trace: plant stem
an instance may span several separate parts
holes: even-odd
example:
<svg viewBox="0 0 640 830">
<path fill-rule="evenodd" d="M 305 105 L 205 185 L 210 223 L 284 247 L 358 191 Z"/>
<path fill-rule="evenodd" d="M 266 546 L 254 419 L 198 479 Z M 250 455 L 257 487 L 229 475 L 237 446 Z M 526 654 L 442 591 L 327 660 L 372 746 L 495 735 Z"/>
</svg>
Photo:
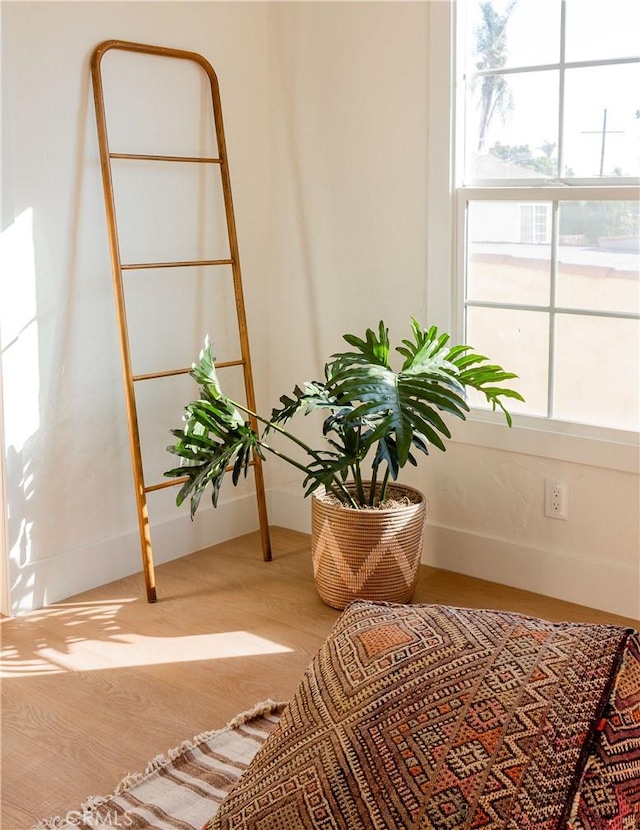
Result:
<svg viewBox="0 0 640 830">
<path fill-rule="evenodd" d="M 376 463 L 372 467 L 371 485 L 370 489 L 369 500 L 369 504 L 371 507 L 375 506 L 375 498 L 377 478 L 378 466 Z"/>
<path fill-rule="evenodd" d="M 275 455 L 298 469 L 308 475 L 308 471 L 305 466 L 289 456 L 274 448 L 259 439 L 259 444 L 261 448 Z"/>
<path fill-rule="evenodd" d="M 268 420 L 244 406 L 228 398 L 229 402 L 235 407 L 264 424 L 275 430 L 299 446 L 309 455 L 318 461 L 322 460 L 318 452 L 280 426 Z M 337 475 L 332 475 L 333 482 L 329 489 L 338 500 L 355 508 L 359 506 Z M 308 475 L 309 471 L 305 466 L 267 444 L 261 437 L 257 435 L 260 446 L 302 471 Z"/>
<path fill-rule="evenodd" d="M 342 484 L 337 477 L 333 476 L 333 483 L 325 486 L 340 502 L 347 504 L 356 509 L 358 505 L 349 492 Z M 260 446 L 264 449 L 292 465 L 309 476 L 309 472 L 306 467 L 285 454 L 276 449 L 259 439 Z M 337 484 L 340 489 L 336 489 Z"/>
<path fill-rule="evenodd" d="M 356 490 L 358 503 L 361 505 L 365 505 L 367 500 L 363 484 L 360 463 L 357 459 L 353 467 L 354 479 Z"/>
<path fill-rule="evenodd" d="M 379 500 L 381 504 L 386 498 L 387 491 L 390 474 L 390 470 L 388 466 L 384 475 L 383 480 L 380 491 L 380 498 Z"/>
<path fill-rule="evenodd" d="M 363 507 L 366 503 L 366 495 L 364 491 L 360 462 L 359 458 L 360 448 L 361 428 L 359 427 L 356 432 L 357 439 L 357 443 L 355 457 L 355 461 L 353 465 L 353 471 L 354 479 L 357 495 L 358 503 Z"/>
</svg>

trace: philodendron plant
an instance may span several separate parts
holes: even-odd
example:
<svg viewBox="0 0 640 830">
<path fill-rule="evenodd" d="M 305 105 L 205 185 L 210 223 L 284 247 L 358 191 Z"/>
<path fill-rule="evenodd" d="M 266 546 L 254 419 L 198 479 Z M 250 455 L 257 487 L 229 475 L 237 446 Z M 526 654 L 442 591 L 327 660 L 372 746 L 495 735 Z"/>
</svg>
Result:
<svg viewBox="0 0 640 830">
<path fill-rule="evenodd" d="M 433 326 L 424 330 L 414 318 L 411 327 L 412 336 L 395 349 L 404 358 L 397 372 L 390 366 L 390 345 L 387 326 L 380 321 L 377 334 L 368 328 L 364 339 L 348 334 L 343 337 L 353 349 L 332 355 L 324 367 L 324 381 L 309 381 L 280 398 L 281 408 L 274 408 L 269 419 L 228 398 L 221 390 L 211 345 L 207 341 L 190 374 L 200 386 L 200 398 L 185 405 L 183 428 L 170 430 L 177 441 L 166 449 L 181 458 L 181 465 L 164 473 L 166 477 L 186 478 L 176 498 L 178 506 L 190 497 L 192 519 L 207 487 L 211 486 L 212 503 L 216 506 L 224 474 L 230 469 L 235 486 L 256 452 L 263 460 L 270 452 L 304 472 L 305 497 L 321 486 L 350 507 L 375 507 L 385 501 L 388 485 L 408 462 L 416 466 L 416 452 L 428 455 L 430 445 L 444 451 L 451 433 L 440 413 L 447 413 L 464 420 L 469 409 L 464 396 L 468 387 L 482 392 L 494 409 L 501 409 L 510 427 L 513 421 L 502 399 L 524 400 L 518 392 L 501 384 L 517 377 L 465 345 L 448 346 L 450 336 Z M 314 449 L 284 427 L 295 415 L 318 409 L 327 411 L 322 427 L 323 446 Z M 269 441 L 275 431 L 304 452 L 302 461 L 295 459 Z M 254 417 L 261 428 L 255 431 L 247 417 Z"/>
</svg>

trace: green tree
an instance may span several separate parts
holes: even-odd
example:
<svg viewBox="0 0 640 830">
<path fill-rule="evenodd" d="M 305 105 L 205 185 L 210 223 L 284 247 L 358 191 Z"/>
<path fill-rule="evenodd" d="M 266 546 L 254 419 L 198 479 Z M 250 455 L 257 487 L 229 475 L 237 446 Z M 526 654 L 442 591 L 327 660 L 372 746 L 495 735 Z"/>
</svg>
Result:
<svg viewBox="0 0 640 830">
<path fill-rule="evenodd" d="M 506 64 L 507 48 L 506 26 L 518 0 L 510 0 L 503 13 L 498 12 L 494 7 L 492 2 L 480 2 L 481 23 L 476 27 L 476 51 L 477 57 L 476 68 L 480 71 L 489 69 L 498 70 Z M 502 74 L 489 74 L 480 78 L 480 118 L 478 142 L 478 151 L 483 153 L 489 128 L 495 115 L 499 113 L 503 118 L 513 107 L 513 99 L 508 83 Z"/>
<path fill-rule="evenodd" d="M 528 144 L 522 145 L 504 145 L 500 142 L 496 142 L 489 150 L 489 154 L 502 160 L 514 163 L 521 167 L 532 169 L 547 177 L 555 177 L 557 173 L 557 159 L 555 155 L 556 144 L 546 141 L 540 146 L 541 154 L 536 156 Z"/>
<path fill-rule="evenodd" d="M 640 214 L 638 203 L 632 201 L 620 202 L 604 201 L 570 201 L 562 204 L 559 216 L 559 232 L 561 236 L 568 235 L 583 235 L 589 244 L 597 244 L 600 237 L 613 236 L 637 236 L 640 228 Z"/>
</svg>

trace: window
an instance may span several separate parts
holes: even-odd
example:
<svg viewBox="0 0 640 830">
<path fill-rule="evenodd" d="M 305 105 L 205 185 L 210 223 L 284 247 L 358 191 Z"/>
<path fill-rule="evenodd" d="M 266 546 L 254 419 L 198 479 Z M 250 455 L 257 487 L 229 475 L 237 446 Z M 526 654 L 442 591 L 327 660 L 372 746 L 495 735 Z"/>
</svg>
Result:
<svg viewBox="0 0 640 830">
<path fill-rule="evenodd" d="M 545 204 L 522 204 L 520 208 L 520 220 L 521 228 L 519 241 L 522 243 L 548 243 L 550 240 L 549 205 Z"/>
<path fill-rule="evenodd" d="M 462 282 L 460 296 L 466 342 L 519 374 L 519 389 L 527 401 L 511 408 L 523 415 L 625 430 L 638 430 L 640 423 L 640 178 L 640 5 L 637 0 L 607 0 L 605 16 L 602 4 L 573 0 L 460 0 L 457 5 L 459 102 L 456 126 L 458 223 Z"/>
</svg>

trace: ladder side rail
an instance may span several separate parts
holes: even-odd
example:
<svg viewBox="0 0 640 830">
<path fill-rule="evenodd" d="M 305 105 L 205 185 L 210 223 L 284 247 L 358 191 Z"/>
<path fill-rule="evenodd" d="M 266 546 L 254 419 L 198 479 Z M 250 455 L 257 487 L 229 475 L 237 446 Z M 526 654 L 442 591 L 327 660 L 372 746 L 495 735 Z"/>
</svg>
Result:
<svg viewBox="0 0 640 830">
<path fill-rule="evenodd" d="M 147 601 L 152 603 L 157 601 L 155 575 L 151 544 L 148 509 L 145 490 L 136 402 L 133 381 L 120 257 L 120 252 L 116 220 L 114 192 L 109 155 L 108 138 L 100 64 L 104 51 L 97 48 L 92 56 L 91 67 L 101 167 L 114 291 L 116 302 L 116 312 L 127 416 L 130 450 L 134 482 L 134 487 Z"/>
<path fill-rule="evenodd" d="M 215 126 L 226 216 L 229 246 L 232 260 L 232 272 L 239 331 L 241 351 L 244 363 L 243 368 L 245 389 L 248 407 L 252 412 L 256 412 L 256 404 L 242 281 L 237 234 L 222 113 L 222 108 L 217 77 L 211 65 L 204 59 L 202 65 L 210 81 Z M 264 561 L 271 561 L 272 556 L 262 463 L 260 456 L 254 450 L 253 457 L 256 492 L 263 556 Z M 249 415 L 250 426 L 255 432 L 259 432 L 259 425 L 254 415 Z"/>
</svg>

